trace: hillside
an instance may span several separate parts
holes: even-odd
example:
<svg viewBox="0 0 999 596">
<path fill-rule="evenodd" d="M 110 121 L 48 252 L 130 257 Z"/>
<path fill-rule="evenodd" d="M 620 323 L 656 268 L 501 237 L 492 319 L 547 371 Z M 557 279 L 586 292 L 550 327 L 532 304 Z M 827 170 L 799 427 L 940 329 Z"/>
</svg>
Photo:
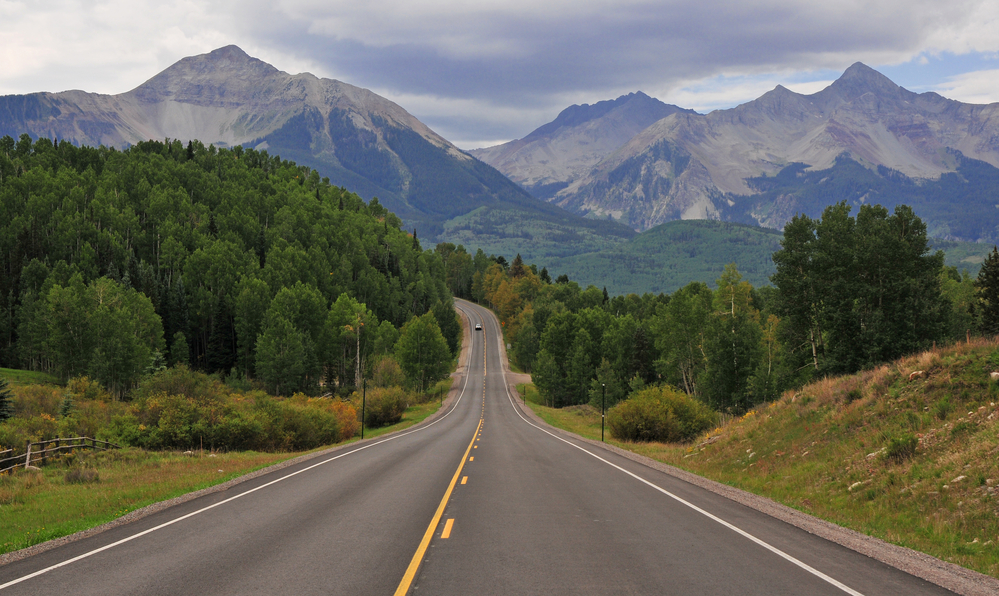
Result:
<svg viewBox="0 0 999 596">
<path fill-rule="evenodd" d="M 0 97 L 0 134 L 17 138 L 25 132 L 35 139 L 65 140 L 78 145 L 124 148 L 148 140 L 178 139 L 184 143 L 195 140 L 221 147 L 246 146 L 308 166 L 337 186 L 346 188 L 368 200 L 375 197 L 425 239 L 436 239 L 445 221 L 477 210 L 521 213 L 518 217 L 549 222 L 558 230 L 616 236 L 630 234 L 626 228 L 609 223 L 584 220 L 538 200 L 486 164 L 467 155 L 396 104 L 365 89 L 306 73 L 291 75 L 250 56 L 235 46 L 227 46 L 206 54 L 184 58 L 131 91 L 111 96 L 77 91 Z"/>
<path fill-rule="evenodd" d="M 359 196 L 323 181 L 315 170 L 253 150 L 207 148 L 199 142 L 142 142 L 124 151 L 57 143 L 0 137 L 0 251 L 5 257 L 0 280 L 0 366 L 46 371 L 64 379 L 85 374 L 120 394 L 128 391 L 147 368 L 178 363 L 209 372 L 265 380 L 274 393 L 315 392 L 320 384 L 346 390 L 356 380 L 353 363 L 359 347 L 362 358 L 391 348 L 393 335 L 412 318 L 451 304 L 440 257 L 401 228 L 401 221 L 374 200 L 366 204 Z M 371 328 L 364 341 L 345 335 L 344 325 L 360 316 Z"/>
<path fill-rule="evenodd" d="M 694 473 L 769 498 L 812 515 L 858 531 L 999 578 L 999 405 L 999 385 L 989 379 L 989 372 L 999 369 L 999 343 L 981 339 L 923 353 L 860 374 L 822 380 L 787 394 L 775 402 L 721 424 L 689 445 L 617 443 L 623 447 Z M 546 421 L 592 438 L 600 438 L 600 414 L 583 410 L 568 412 L 533 406 Z"/>
<path fill-rule="evenodd" d="M 776 271 L 770 256 L 780 248 L 782 232 L 753 225 L 709 220 L 681 220 L 662 224 L 639 234 L 632 239 L 580 254 L 568 255 L 554 251 L 544 251 L 525 245 L 521 254 L 526 260 L 548 268 L 554 275 L 565 274 L 585 287 L 591 284 L 607 288 L 610 294 L 670 293 L 696 280 L 712 286 L 729 263 L 736 263 L 743 278 L 755 287 L 770 285 L 769 277 Z M 934 249 L 945 251 L 945 264 L 976 275 L 992 244 L 973 243 L 933 239 L 931 243 Z"/>
</svg>

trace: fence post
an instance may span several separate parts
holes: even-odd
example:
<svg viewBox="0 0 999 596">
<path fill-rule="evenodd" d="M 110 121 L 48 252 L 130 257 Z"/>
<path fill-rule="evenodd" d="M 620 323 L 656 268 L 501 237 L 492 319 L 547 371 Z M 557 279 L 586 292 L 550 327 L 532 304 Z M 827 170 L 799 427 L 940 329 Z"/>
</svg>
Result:
<svg viewBox="0 0 999 596">
<path fill-rule="evenodd" d="M 31 446 L 32 444 L 30 440 L 26 440 L 26 450 L 25 469 L 27 469 L 30 464 L 31 452 Z"/>
</svg>

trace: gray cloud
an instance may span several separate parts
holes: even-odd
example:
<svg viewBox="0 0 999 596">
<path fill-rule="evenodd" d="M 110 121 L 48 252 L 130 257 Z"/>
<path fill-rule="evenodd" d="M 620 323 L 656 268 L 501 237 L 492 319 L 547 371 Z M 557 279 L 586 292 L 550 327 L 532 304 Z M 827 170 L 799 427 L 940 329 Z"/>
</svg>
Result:
<svg viewBox="0 0 999 596">
<path fill-rule="evenodd" d="M 827 78 L 858 59 L 873 66 L 904 63 L 918 56 L 999 52 L 999 6 L 990 0 L 850 0 L 821 4 L 808 0 L 693 1 L 575 0 L 482 0 L 472 3 L 456 0 L 343 0 L 223 1 L 206 5 L 190 0 L 145 5 L 134 0 L 62 0 L 42 4 L 13 0 L 0 4 L 0 33 L 8 41 L 0 56 L 7 68 L 0 75 L 0 93 L 76 87 L 106 92 L 123 92 L 180 58 L 232 43 L 288 72 L 310 71 L 374 90 L 395 100 L 446 137 L 463 146 L 522 136 L 571 103 L 590 103 L 640 89 L 660 97 L 689 99 L 700 89 L 708 89 L 712 99 L 687 105 L 717 105 L 730 95 L 735 102 L 752 98 L 738 95 L 765 83 Z M 63 78 L 66 84 L 25 89 L 31 82 Z M 100 81 L 100 89 L 86 83 Z"/>
</svg>

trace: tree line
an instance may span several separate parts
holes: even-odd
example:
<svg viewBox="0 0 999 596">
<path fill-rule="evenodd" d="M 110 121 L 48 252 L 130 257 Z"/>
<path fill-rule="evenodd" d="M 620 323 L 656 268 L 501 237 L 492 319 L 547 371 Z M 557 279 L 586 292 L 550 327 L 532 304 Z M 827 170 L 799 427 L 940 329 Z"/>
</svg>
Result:
<svg viewBox="0 0 999 596">
<path fill-rule="evenodd" d="M 594 286 L 584 288 L 562 276 L 556 279 L 523 264 L 519 257 L 511 264 L 438 244 L 452 291 L 491 306 L 501 318 L 514 364 L 531 373 L 540 394 L 554 407 L 588 403 L 613 405 L 648 385 L 670 385 L 717 410 L 739 413 L 821 376 L 854 372 L 944 342 L 964 338 L 968 332 L 992 332 L 986 323 L 989 304 L 995 310 L 994 325 L 999 330 L 999 299 L 985 297 L 986 275 L 994 276 L 995 296 L 999 296 L 999 252 L 993 264 L 987 263 L 977 280 L 944 265 L 942 252 L 930 253 L 925 224 L 906 206 L 897 206 L 892 213 L 878 205 L 862 205 L 855 217 L 846 203 L 829 206 L 818 220 L 799 215 L 787 224 L 780 249 L 772 256 L 777 268 L 771 286 L 755 287 L 743 280 L 735 265 L 728 266 L 712 288 L 697 281 L 670 294 L 611 296 Z"/>
<path fill-rule="evenodd" d="M 235 381 L 256 378 L 277 394 L 330 392 L 346 395 L 386 357 L 406 372 L 412 385 L 421 390 L 443 376 L 460 340 L 460 326 L 455 316 L 441 255 L 421 248 L 418 238 L 402 229 L 402 222 L 374 199 L 367 204 L 357 195 L 330 184 L 315 171 L 253 149 L 207 147 L 196 141 L 143 142 L 125 150 L 85 147 L 23 135 L 17 140 L 5 135 L 0 144 L 0 366 L 51 372 L 65 379 L 89 374 L 120 397 L 129 392 L 143 375 L 177 363 Z M 411 362 L 415 356 L 425 370 L 418 375 Z M 421 346 L 414 357 L 413 340 Z"/>
</svg>

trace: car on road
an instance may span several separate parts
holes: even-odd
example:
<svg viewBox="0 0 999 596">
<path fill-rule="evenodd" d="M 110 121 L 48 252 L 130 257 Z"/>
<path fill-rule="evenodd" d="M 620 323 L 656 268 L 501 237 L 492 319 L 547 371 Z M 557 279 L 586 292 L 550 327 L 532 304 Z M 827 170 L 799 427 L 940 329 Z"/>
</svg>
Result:
<svg viewBox="0 0 999 596">
<path fill-rule="evenodd" d="M 475 328 L 475 330 L 480 331 L 482 330 L 482 326 L 480 323 L 476 323 Z"/>
</svg>

